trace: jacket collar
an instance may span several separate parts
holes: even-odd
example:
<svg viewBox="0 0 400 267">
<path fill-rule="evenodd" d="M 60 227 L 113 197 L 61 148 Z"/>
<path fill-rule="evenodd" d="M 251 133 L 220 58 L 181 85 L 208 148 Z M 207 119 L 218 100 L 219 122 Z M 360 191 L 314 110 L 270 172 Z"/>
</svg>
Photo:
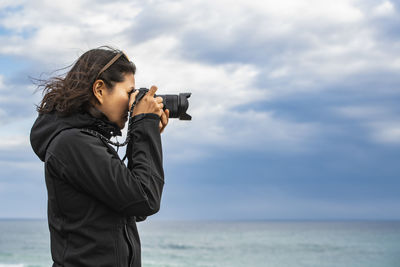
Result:
<svg viewBox="0 0 400 267">
<path fill-rule="evenodd" d="M 115 136 L 120 136 L 122 135 L 121 131 L 118 126 L 118 125 L 108 120 L 108 119 L 104 113 L 93 107 L 89 107 L 88 114 L 94 118 L 94 123 L 86 128 L 94 130 L 98 132 L 104 136 L 108 139 Z"/>
</svg>

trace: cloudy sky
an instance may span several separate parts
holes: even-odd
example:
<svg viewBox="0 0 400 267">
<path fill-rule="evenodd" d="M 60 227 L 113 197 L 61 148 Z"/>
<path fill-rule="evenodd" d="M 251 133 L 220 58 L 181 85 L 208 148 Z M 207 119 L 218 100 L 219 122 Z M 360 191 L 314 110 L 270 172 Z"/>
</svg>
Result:
<svg viewBox="0 0 400 267">
<path fill-rule="evenodd" d="M 138 87 L 159 86 L 159 93 L 192 92 L 189 111 L 193 118 L 191 122 L 172 120 L 163 135 L 166 180 L 161 210 L 153 219 L 226 220 L 302 219 L 400 219 L 400 14 L 400 1 L 362 0 L 323 1 L 319 0 L 259 0 L 121 1 L 71 0 L 67 1 L 30 1 L 0 0 L 0 217 L 27 218 L 46 218 L 47 199 L 42 162 L 33 153 L 29 141 L 29 131 L 37 116 L 35 106 L 42 98 L 28 77 L 49 78 L 56 70 L 70 65 L 85 51 L 103 45 L 110 45 L 125 51 L 138 67 L 136 82 Z"/>
</svg>

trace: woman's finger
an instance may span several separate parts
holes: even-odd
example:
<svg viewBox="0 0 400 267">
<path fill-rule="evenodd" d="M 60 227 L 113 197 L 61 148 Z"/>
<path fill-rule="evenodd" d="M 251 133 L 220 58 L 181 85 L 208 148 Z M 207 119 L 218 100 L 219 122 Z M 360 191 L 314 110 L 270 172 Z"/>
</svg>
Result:
<svg viewBox="0 0 400 267">
<path fill-rule="evenodd" d="M 166 111 L 162 113 L 160 120 L 160 133 L 162 133 L 166 126 L 167 126 L 169 118 L 169 110 L 167 109 Z"/>
<path fill-rule="evenodd" d="M 168 119 L 164 111 L 161 117 L 161 121 L 163 125 L 167 125 L 168 121 Z"/>
<path fill-rule="evenodd" d="M 163 98 L 159 96 L 155 98 L 155 99 L 157 103 L 162 103 L 163 102 Z"/>
<path fill-rule="evenodd" d="M 154 97 L 155 94 L 158 88 L 157 87 L 153 85 L 149 90 L 146 95 L 153 97 Z"/>
<path fill-rule="evenodd" d="M 168 109 L 166 109 L 165 112 L 166 121 L 165 126 L 168 124 L 169 120 L 169 113 L 170 113 Z"/>
</svg>

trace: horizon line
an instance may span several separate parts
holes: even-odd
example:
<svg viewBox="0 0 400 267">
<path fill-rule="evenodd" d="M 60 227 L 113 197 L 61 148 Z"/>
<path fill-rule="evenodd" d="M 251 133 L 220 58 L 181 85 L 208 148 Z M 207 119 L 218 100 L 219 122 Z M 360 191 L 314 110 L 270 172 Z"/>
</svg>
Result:
<svg viewBox="0 0 400 267">
<path fill-rule="evenodd" d="M 218 222 L 400 222 L 400 218 L 335 218 L 329 219 L 319 218 L 321 219 L 315 218 L 285 218 L 263 219 L 157 219 L 153 218 L 145 221 L 158 222 Z M 25 221 L 47 221 L 47 218 L 41 217 L 42 218 L 36 217 L 0 217 L 0 221 L 14 221 L 18 220 Z"/>
</svg>

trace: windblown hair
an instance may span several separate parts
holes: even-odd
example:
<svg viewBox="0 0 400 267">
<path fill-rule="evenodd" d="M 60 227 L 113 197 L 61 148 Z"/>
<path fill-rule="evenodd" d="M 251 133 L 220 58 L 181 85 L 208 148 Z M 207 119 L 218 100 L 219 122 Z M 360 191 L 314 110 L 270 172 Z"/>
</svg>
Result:
<svg viewBox="0 0 400 267">
<path fill-rule="evenodd" d="M 106 70 L 98 76 L 99 71 L 118 53 L 122 51 L 105 46 L 90 50 L 81 55 L 64 77 L 60 76 L 51 77 L 49 80 L 36 79 L 38 90 L 42 88 L 43 99 L 37 107 L 38 114 L 49 113 L 55 111 L 62 116 L 67 116 L 75 113 L 88 112 L 93 108 L 92 101 L 98 101 L 94 95 L 92 89 L 94 82 L 98 79 L 103 80 L 108 89 L 112 91 L 116 82 L 124 82 L 124 75 L 128 73 L 136 74 L 136 66 L 123 55 Z"/>
</svg>

